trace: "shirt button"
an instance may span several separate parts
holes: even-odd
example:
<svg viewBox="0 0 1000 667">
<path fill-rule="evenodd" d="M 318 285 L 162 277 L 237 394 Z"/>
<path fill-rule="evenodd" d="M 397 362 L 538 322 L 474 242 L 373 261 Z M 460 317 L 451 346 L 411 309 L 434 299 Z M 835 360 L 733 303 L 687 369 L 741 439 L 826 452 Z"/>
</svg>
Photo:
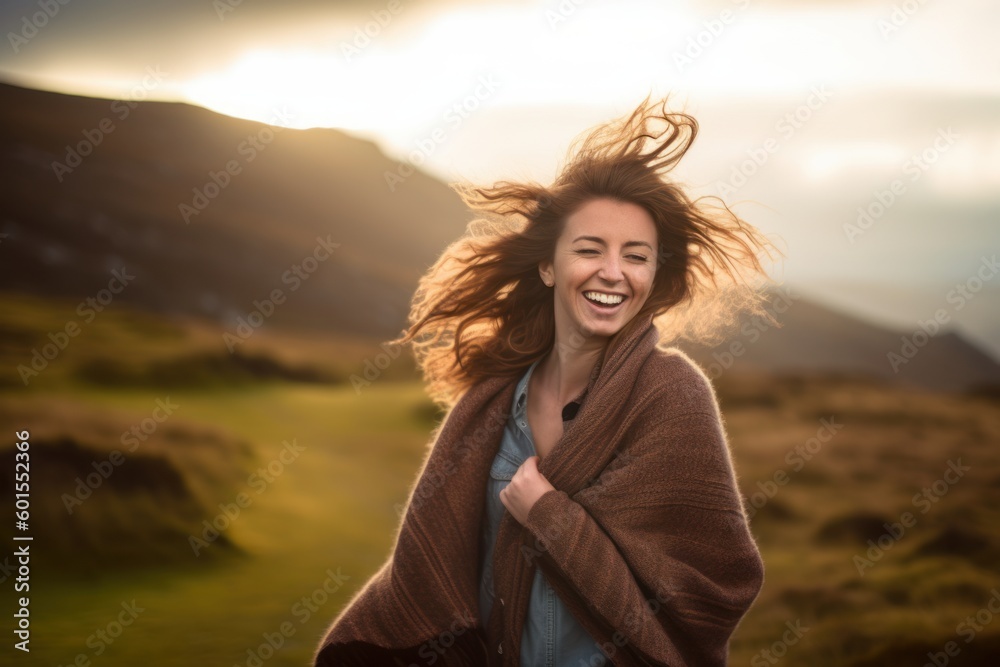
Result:
<svg viewBox="0 0 1000 667">
<path fill-rule="evenodd" d="M 526 422 L 522 421 L 520 423 L 521 428 L 522 427 L 526 427 Z"/>
</svg>

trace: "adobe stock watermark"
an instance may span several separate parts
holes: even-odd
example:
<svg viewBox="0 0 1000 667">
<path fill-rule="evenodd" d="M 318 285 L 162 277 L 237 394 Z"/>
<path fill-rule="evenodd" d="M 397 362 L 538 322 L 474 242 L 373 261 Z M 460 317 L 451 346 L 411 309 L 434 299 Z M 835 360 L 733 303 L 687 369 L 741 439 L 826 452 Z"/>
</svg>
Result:
<svg viewBox="0 0 1000 667">
<path fill-rule="evenodd" d="M 351 374 L 350 379 L 351 383 L 356 395 L 360 395 L 362 389 L 372 385 L 401 353 L 401 346 L 397 345 L 390 346 L 383 342 L 380 346 L 383 352 L 377 354 L 374 358 L 366 358 L 363 364 L 364 368 L 362 377 L 357 374 Z"/>
<path fill-rule="evenodd" d="M 116 129 L 115 119 L 121 122 L 126 120 L 132 112 L 169 74 L 161 70 L 158 65 L 154 68 L 148 65 L 145 69 L 146 75 L 130 90 L 126 96 L 115 100 L 110 104 L 109 113 L 92 127 L 82 131 L 82 139 L 75 144 L 66 146 L 63 162 L 55 161 L 50 164 L 58 182 L 63 182 L 64 177 L 71 173 L 82 164 L 85 158 L 92 154 L 105 138 Z"/>
<path fill-rule="evenodd" d="M 277 308 L 285 302 L 287 296 L 281 288 L 274 288 L 265 299 L 256 299 L 252 302 L 254 309 L 245 317 L 238 316 L 235 333 L 223 332 L 222 339 L 230 353 L 234 352 L 237 345 L 246 341 L 276 312 Z M 282 284 L 289 285 L 289 293 L 297 291 L 318 269 L 323 262 L 327 261 L 341 244 L 332 242 L 328 234 L 326 238 L 318 237 L 311 253 L 282 273 L 281 280 Z"/>
<path fill-rule="evenodd" d="M 863 235 L 881 219 L 886 213 L 907 191 L 907 181 L 902 177 L 908 177 L 909 183 L 916 183 L 931 168 L 933 164 L 957 142 L 960 135 L 949 126 L 945 128 L 939 128 L 936 136 L 931 145 L 906 159 L 901 166 L 902 176 L 891 181 L 886 188 L 874 191 L 873 196 L 867 205 L 859 206 L 857 210 L 857 217 L 854 223 L 844 223 L 842 227 L 848 241 L 853 245 L 858 237 Z"/>
<path fill-rule="evenodd" d="M 202 520 L 202 530 L 200 536 L 191 534 L 188 541 L 194 555 L 198 556 L 221 536 L 239 518 L 243 510 L 251 506 L 257 497 L 263 494 L 285 471 L 287 467 L 297 460 L 306 447 L 297 444 L 297 440 L 293 438 L 292 442 L 282 441 L 283 447 L 278 455 L 265 466 L 259 468 L 247 477 L 246 486 L 255 493 L 251 495 L 246 491 L 239 492 L 232 502 L 218 504 L 220 512 L 211 519 Z"/>
<path fill-rule="evenodd" d="M 572 529 L 574 524 L 573 515 L 567 512 L 558 513 L 555 521 L 542 527 L 540 536 L 535 537 L 533 544 L 521 543 L 520 552 L 526 563 L 531 566 L 535 560 L 550 550 L 552 544 L 556 543 L 565 532 Z M 584 488 L 592 490 L 588 500 L 592 501 L 607 492 L 608 487 L 600 477 L 589 480 Z M 637 465 L 638 458 L 630 452 L 615 450 L 612 457 L 612 461 L 618 461 L 623 465 Z"/>
<path fill-rule="evenodd" d="M 955 634 L 963 637 L 966 644 L 971 643 L 1000 613 L 1000 590 L 994 588 L 990 591 L 991 596 L 983 606 L 974 614 L 968 616 L 957 624 Z M 924 663 L 924 667 L 945 667 L 950 664 L 952 658 L 957 657 L 961 652 L 961 648 L 956 641 L 950 640 L 943 646 L 941 651 L 927 653 L 928 661 Z"/>
<path fill-rule="evenodd" d="M 740 327 L 740 337 L 725 344 L 722 351 L 713 349 L 711 361 L 705 370 L 707 375 L 711 380 L 715 380 L 734 365 L 736 360 L 748 351 L 750 345 L 756 343 L 764 332 L 774 327 L 757 316 L 748 321 Z M 773 292 L 774 298 L 770 302 L 770 308 L 764 309 L 770 318 L 777 320 L 776 315 L 785 313 L 792 306 L 792 302 L 801 298 L 801 295 L 793 294 L 789 286 L 785 285 Z"/>
<path fill-rule="evenodd" d="M 937 308 L 932 318 L 917 321 L 919 327 L 911 333 L 900 337 L 901 344 L 898 350 L 890 350 L 887 354 L 887 360 L 894 373 L 898 373 L 901 367 L 909 363 L 919 352 L 942 328 L 950 319 L 951 315 L 946 308 Z M 982 290 L 986 282 L 991 281 L 1000 269 L 995 254 L 988 258 L 984 255 L 976 272 L 965 281 L 957 284 L 946 295 L 946 302 L 953 305 L 955 311 L 959 311 Z"/>
<path fill-rule="evenodd" d="M 395 503 L 392 508 L 398 517 L 402 517 L 408 509 L 417 510 L 440 489 L 446 484 L 449 478 L 458 472 L 459 466 L 486 443 L 490 432 L 503 427 L 509 418 L 511 412 L 498 409 L 487 413 L 487 422 L 479 426 L 471 433 L 464 434 L 460 443 L 456 446 L 455 453 L 460 455 L 457 462 L 449 457 L 445 458 L 433 468 L 428 464 L 412 492 L 407 504 Z M 435 443 L 440 436 L 440 431 L 447 426 L 447 422 L 442 422 L 436 430 Z"/>
<path fill-rule="evenodd" d="M 371 19 L 362 25 L 355 26 L 353 39 L 349 42 L 341 41 L 340 50 L 346 62 L 350 62 L 352 58 L 359 56 L 372 42 L 393 20 L 402 11 L 402 4 L 400 0 L 389 0 L 384 9 L 373 10 L 369 12 Z"/>
<path fill-rule="evenodd" d="M 928 0 L 904 0 L 902 3 L 894 4 L 888 18 L 880 18 L 876 21 L 876 25 L 883 40 L 887 41 L 907 23 Z"/>
<path fill-rule="evenodd" d="M 126 269 L 122 267 L 111 272 L 112 277 L 106 287 L 97 292 L 94 296 L 88 297 L 79 303 L 75 311 L 77 315 L 83 319 L 82 325 L 74 319 L 67 320 L 62 329 L 46 334 L 50 341 L 40 349 L 32 348 L 32 357 L 28 365 L 19 364 L 17 369 L 22 381 L 26 386 L 48 368 L 49 364 L 57 358 L 68 347 L 71 340 L 81 333 L 83 325 L 90 324 L 135 277 L 127 273 Z"/>
<path fill-rule="evenodd" d="M 390 192 L 394 192 L 396 188 L 415 172 L 415 168 L 424 164 L 447 139 L 447 130 L 439 124 L 425 137 L 416 141 L 416 147 L 408 153 L 406 162 L 397 162 L 396 169 L 384 171 L 384 180 Z M 443 113 L 443 122 L 453 131 L 480 108 L 482 104 L 494 94 L 501 84 L 493 74 L 479 76 L 475 86 L 470 93 L 453 102 Z"/>
<path fill-rule="evenodd" d="M 765 667 L 776 664 L 788 653 L 789 648 L 798 644 L 809 628 L 803 627 L 801 619 L 797 619 L 793 622 L 787 620 L 785 624 L 786 629 L 782 634 L 780 639 L 774 642 L 768 647 L 760 651 L 751 658 L 751 667 Z"/>
<path fill-rule="evenodd" d="M 546 19 L 550 30 L 554 31 L 561 24 L 569 20 L 579 7 L 584 4 L 586 0 L 560 0 L 554 9 L 548 7 L 544 13 Z"/>
<path fill-rule="evenodd" d="M 224 21 L 228 14 L 233 12 L 242 5 L 243 0 L 213 0 L 212 7 L 215 11 L 217 17 L 220 22 Z"/>
<path fill-rule="evenodd" d="M 58 15 L 63 7 L 69 4 L 71 0 L 38 0 L 36 4 L 40 10 L 22 17 L 20 29 L 17 33 L 11 31 L 7 33 L 8 40 L 15 54 L 19 53 L 20 49 L 36 36 Z"/>
<path fill-rule="evenodd" d="M 738 18 L 738 11 L 723 8 L 715 18 L 707 19 L 702 22 L 702 29 L 695 34 L 688 37 L 685 47 L 681 51 L 673 51 L 673 60 L 678 73 L 683 73 L 685 68 L 689 67 L 707 51 L 718 39 L 726 29 L 730 25 Z M 745 10 L 750 4 L 750 0 L 732 0 L 738 10 Z"/>
<path fill-rule="evenodd" d="M 425 661 L 428 666 L 436 664 L 455 644 L 458 638 L 476 626 L 477 618 L 470 612 L 466 610 L 454 618 L 448 629 L 441 632 L 435 637 L 428 640 L 421 644 L 416 653 Z M 411 663 L 410 667 L 419 667 L 415 664 Z"/>
<path fill-rule="evenodd" d="M 137 605 L 137 601 L 134 599 L 129 602 L 123 601 L 120 605 L 121 609 L 112 620 L 102 627 L 98 628 L 88 636 L 85 642 L 91 653 L 82 652 L 77 654 L 73 660 L 65 666 L 66 667 L 88 667 L 91 663 L 92 658 L 97 658 L 104 654 L 108 648 L 121 638 L 127 628 L 133 625 L 139 616 L 145 609 Z M 59 667 L 63 667 L 60 663 Z"/>
<path fill-rule="evenodd" d="M 905 536 L 907 530 L 915 526 L 918 519 L 912 512 L 904 511 L 897 522 L 882 524 L 886 531 L 875 540 L 871 539 L 866 540 L 869 547 L 864 556 L 855 554 L 852 560 L 860 576 L 864 576 L 865 572 L 881 560 L 894 545 Z M 951 488 L 960 481 L 971 468 L 962 464 L 960 458 L 954 461 L 949 460 L 941 478 L 937 480 L 914 495 L 911 500 L 913 506 L 920 509 L 920 514 L 925 514 L 946 495 Z"/>
<path fill-rule="evenodd" d="M 634 636 L 640 633 L 642 628 L 643 618 L 654 618 L 664 606 L 668 604 L 671 596 L 675 589 L 669 586 L 664 586 L 662 581 L 657 580 L 654 586 L 655 592 L 653 597 L 645 598 L 638 608 L 630 607 L 625 613 L 623 624 L 625 631 L 616 627 L 610 640 L 602 643 L 593 642 L 596 649 L 585 661 L 581 658 L 579 665 L 582 667 L 605 664 L 603 660 L 613 660 L 618 651 L 629 643 L 628 635 Z"/>
<path fill-rule="evenodd" d="M 6 583 L 13 575 L 17 573 L 17 567 L 11 562 L 9 553 L 0 563 L 0 584 Z"/>
<path fill-rule="evenodd" d="M 192 188 L 192 197 L 189 203 L 182 202 L 178 204 L 178 211 L 185 224 L 190 224 L 191 220 L 199 215 L 232 183 L 234 178 L 243 172 L 244 168 L 255 160 L 275 139 L 277 135 L 287 128 L 279 124 L 289 125 L 294 118 L 283 109 L 274 111 L 271 120 L 254 134 L 250 134 L 236 146 L 233 157 L 225 162 L 220 170 L 209 170 L 206 181 L 202 185 Z"/>
<path fill-rule="evenodd" d="M 76 484 L 73 494 L 63 493 L 61 499 L 69 515 L 73 514 L 76 508 L 80 506 L 98 490 L 127 459 L 121 450 L 115 449 L 104 459 L 90 462 L 94 471 L 83 477 L 78 476 L 75 480 Z M 132 453 L 165 421 L 181 406 L 172 402 L 169 396 L 164 399 L 156 399 L 151 416 L 146 418 L 123 433 L 120 439 L 121 443 L 128 446 L 128 452 Z"/>
<path fill-rule="evenodd" d="M 790 467 L 790 473 L 782 468 L 775 471 L 769 480 L 757 482 L 758 491 L 743 499 L 749 520 L 773 498 L 777 495 L 779 488 L 787 485 L 792 478 L 792 473 L 798 473 L 818 454 L 825 444 L 831 441 L 844 425 L 836 422 L 834 415 L 827 418 L 821 418 L 816 434 L 787 452 L 784 460 Z"/>
<path fill-rule="evenodd" d="M 788 142 L 834 95 L 827 88 L 826 84 L 812 87 L 804 102 L 785 114 L 774 125 L 779 138 L 769 137 L 757 147 L 751 147 L 746 150 L 747 158 L 733 166 L 728 180 L 716 182 L 716 190 L 719 196 L 723 198 L 730 196 L 749 182 L 750 178 L 754 176 L 782 146 L 782 141 Z"/>
<path fill-rule="evenodd" d="M 326 577 L 322 583 L 309 594 L 294 602 L 289 611 L 290 615 L 299 622 L 297 627 L 291 620 L 282 621 L 274 631 L 262 633 L 263 642 L 246 650 L 246 658 L 243 662 L 244 667 L 260 667 L 277 653 L 331 598 L 351 576 L 342 574 L 339 566 L 335 572 L 328 568 L 324 573 Z"/>
</svg>

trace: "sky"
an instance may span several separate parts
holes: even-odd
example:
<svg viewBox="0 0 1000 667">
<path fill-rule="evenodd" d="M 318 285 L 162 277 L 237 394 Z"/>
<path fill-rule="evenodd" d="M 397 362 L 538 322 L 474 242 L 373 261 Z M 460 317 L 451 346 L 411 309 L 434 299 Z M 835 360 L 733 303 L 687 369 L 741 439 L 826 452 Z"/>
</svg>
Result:
<svg viewBox="0 0 1000 667">
<path fill-rule="evenodd" d="M 446 181 L 489 182 L 504 178 L 553 179 L 573 138 L 595 125 L 628 113 L 645 95 L 664 96 L 700 121 L 699 138 L 676 174 L 697 194 L 720 195 L 748 220 L 779 241 L 787 255 L 776 275 L 843 309 L 904 329 L 932 315 L 958 286 L 983 282 L 965 308 L 951 314 L 965 332 L 1000 356 L 1000 278 L 980 268 L 1000 247 L 1000 43 L 993 38 L 1000 23 L 1000 3 L 990 0 L 873 1 L 729 0 L 690 2 L 559 0 L 509 2 L 410 0 L 359 2 L 216 0 L 177 2 L 35 0 L 0 4 L 6 44 L 0 46 L 0 79 L 33 87 L 110 98 L 185 101 L 236 116 L 299 127 L 334 127 L 376 142 L 392 158 L 420 166 Z"/>
</svg>

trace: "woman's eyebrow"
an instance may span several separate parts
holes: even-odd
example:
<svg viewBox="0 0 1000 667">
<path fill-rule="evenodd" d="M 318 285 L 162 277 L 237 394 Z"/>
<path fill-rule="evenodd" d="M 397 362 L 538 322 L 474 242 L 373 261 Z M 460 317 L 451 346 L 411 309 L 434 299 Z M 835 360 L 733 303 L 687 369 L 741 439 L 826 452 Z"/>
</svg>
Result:
<svg viewBox="0 0 1000 667">
<path fill-rule="evenodd" d="M 582 235 L 574 239 L 573 243 L 583 240 L 588 240 L 606 246 L 608 245 L 602 238 L 594 236 Z M 642 246 L 646 246 L 651 252 L 653 249 L 649 243 L 643 241 L 628 241 L 623 244 L 623 247 Z"/>
</svg>

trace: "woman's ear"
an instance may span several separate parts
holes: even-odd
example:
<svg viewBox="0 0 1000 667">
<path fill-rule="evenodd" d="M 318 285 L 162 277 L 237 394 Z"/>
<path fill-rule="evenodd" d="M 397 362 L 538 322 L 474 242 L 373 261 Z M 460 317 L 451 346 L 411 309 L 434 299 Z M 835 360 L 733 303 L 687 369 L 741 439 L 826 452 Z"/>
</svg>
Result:
<svg viewBox="0 0 1000 667">
<path fill-rule="evenodd" d="M 543 282 L 546 286 L 551 287 L 554 285 L 552 266 L 551 262 L 546 261 L 539 263 L 539 274 Z"/>
</svg>

